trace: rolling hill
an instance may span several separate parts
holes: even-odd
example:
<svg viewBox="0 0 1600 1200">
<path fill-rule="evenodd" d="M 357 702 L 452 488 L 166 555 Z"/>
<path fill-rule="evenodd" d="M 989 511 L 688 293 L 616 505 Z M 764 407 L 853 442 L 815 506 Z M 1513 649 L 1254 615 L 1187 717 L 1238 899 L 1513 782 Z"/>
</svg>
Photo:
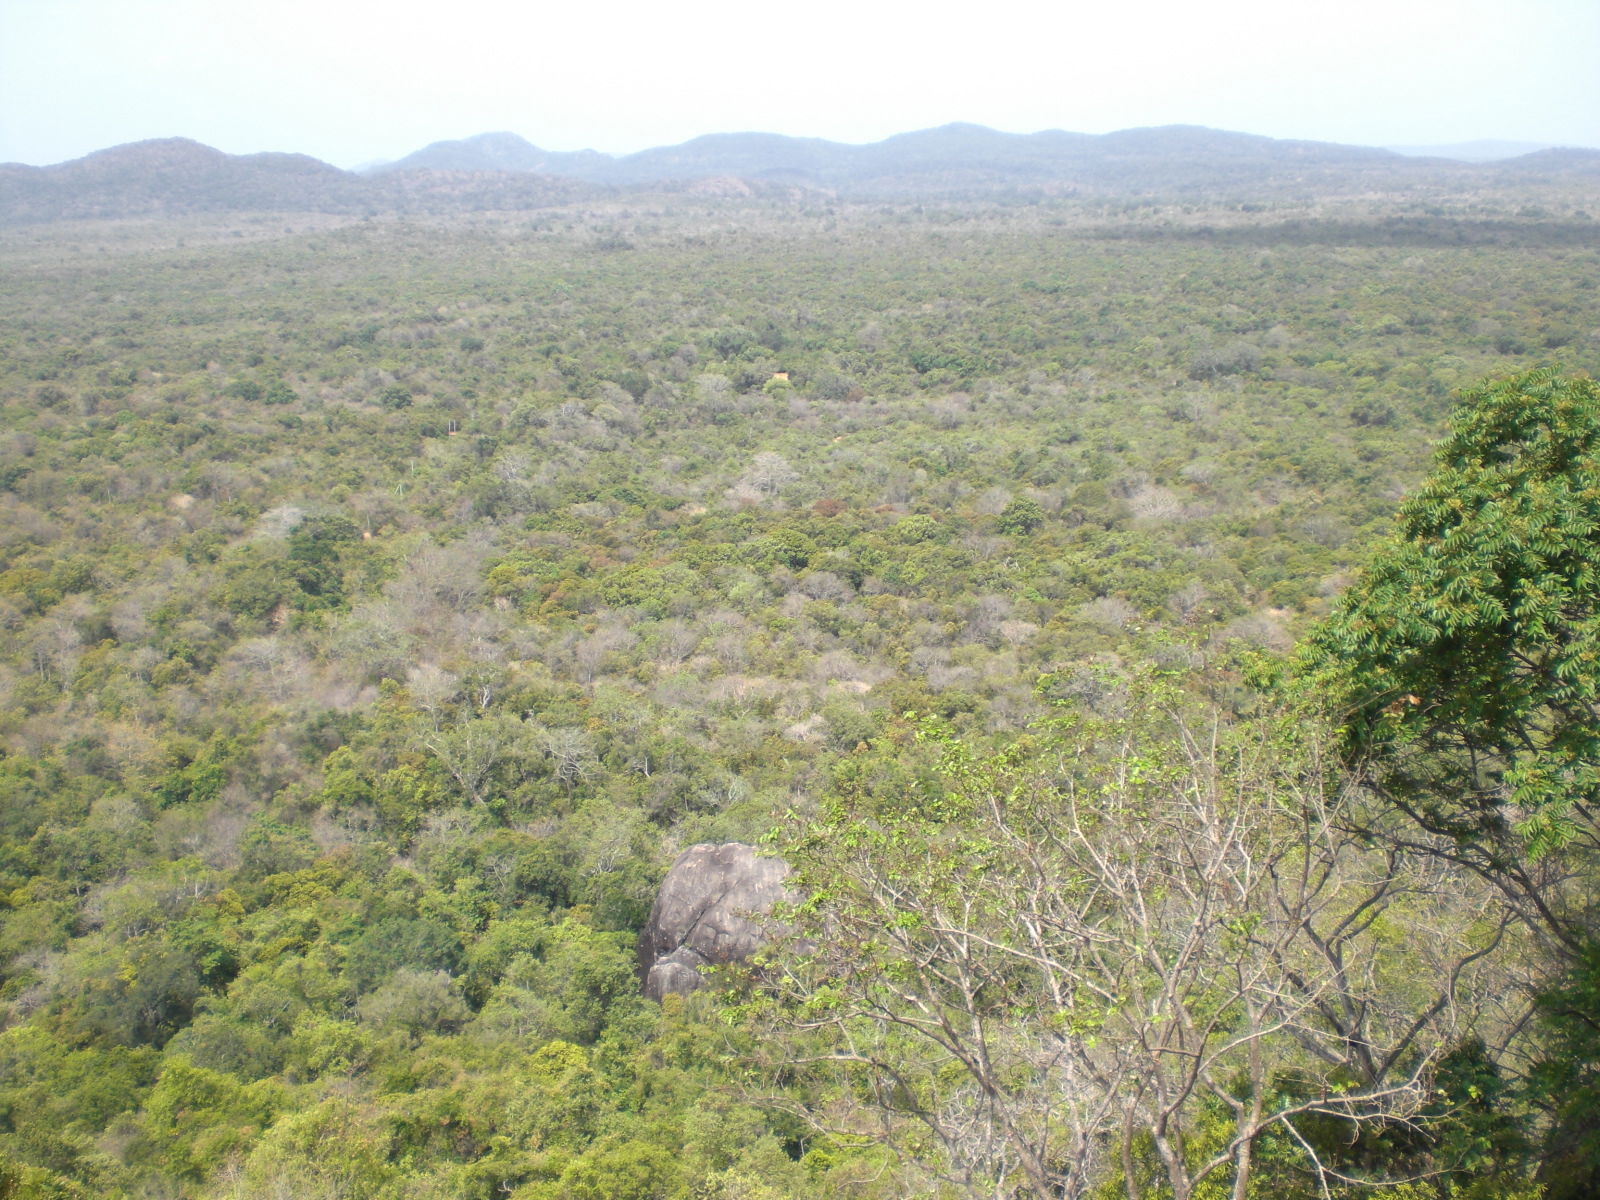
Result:
<svg viewBox="0 0 1600 1200">
<path fill-rule="evenodd" d="M 1267 137 L 1181 125 L 1090 135 L 1055 130 L 1023 135 L 957 123 L 858 145 L 764 133 L 717 133 L 624 156 L 544 150 L 515 134 L 500 132 L 432 144 L 400 160 L 356 174 L 299 154 L 231 155 L 182 138 L 133 143 L 53 166 L 0 165 L 0 222 L 11 224 L 196 212 L 281 211 L 358 214 L 524 210 L 625 191 L 678 188 L 711 180 L 741 180 L 738 191 L 797 188 L 848 199 L 942 199 L 987 195 L 1020 198 L 1060 194 L 1244 202 L 1277 197 L 1306 198 L 1374 193 L 1456 193 L 1520 183 L 1600 180 L 1600 151 L 1548 150 L 1487 164 L 1412 157 L 1381 149 Z"/>
</svg>

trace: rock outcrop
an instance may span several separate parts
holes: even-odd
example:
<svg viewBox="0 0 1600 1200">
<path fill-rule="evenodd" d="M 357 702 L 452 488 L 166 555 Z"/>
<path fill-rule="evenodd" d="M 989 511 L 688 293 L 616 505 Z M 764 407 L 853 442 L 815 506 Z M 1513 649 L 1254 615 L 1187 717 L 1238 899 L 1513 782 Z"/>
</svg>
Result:
<svg viewBox="0 0 1600 1200">
<path fill-rule="evenodd" d="M 702 967 L 746 960 L 767 942 L 767 932 L 760 919 L 789 894 L 783 883 L 791 871 L 781 859 L 758 856 L 753 846 L 740 843 L 694 845 L 679 856 L 664 879 L 638 943 L 639 968 L 645 997 L 659 1001 L 665 994 L 685 994 L 703 986 Z"/>
</svg>

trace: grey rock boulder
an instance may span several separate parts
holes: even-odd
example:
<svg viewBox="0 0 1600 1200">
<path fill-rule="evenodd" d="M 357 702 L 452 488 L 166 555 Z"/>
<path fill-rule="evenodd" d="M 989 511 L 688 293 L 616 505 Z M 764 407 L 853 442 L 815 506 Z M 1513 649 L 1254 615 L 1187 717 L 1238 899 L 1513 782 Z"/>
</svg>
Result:
<svg viewBox="0 0 1600 1200">
<path fill-rule="evenodd" d="M 779 901 L 793 898 L 783 884 L 791 869 L 780 859 L 758 856 L 754 847 L 740 843 L 694 845 L 679 856 L 665 877 L 638 942 L 638 963 L 645 997 L 658 1001 L 666 994 L 685 994 L 703 986 L 701 968 L 746 960 L 769 941 L 762 919 Z"/>
</svg>

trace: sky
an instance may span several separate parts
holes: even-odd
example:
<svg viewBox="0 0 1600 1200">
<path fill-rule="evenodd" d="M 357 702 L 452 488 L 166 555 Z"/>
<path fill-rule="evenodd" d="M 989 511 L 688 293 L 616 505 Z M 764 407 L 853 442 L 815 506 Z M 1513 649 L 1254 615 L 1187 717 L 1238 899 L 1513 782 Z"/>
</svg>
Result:
<svg viewBox="0 0 1600 1200">
<path fill-rule="evenodd" d="M 45 165 L 142 138 L 185 136 L 232 153 L 293 150 L 345 167 L 400 157 L 433 141 L 505 129 L 549 150 L 599 149 L 616 155 L 714 132 L 757 130 L 859 143 L 959 120 L 1022 134 L 1048 128 L 1091 133 L 1178 122 L 1280 137 L 1375 145 L 1426 145 L 1488 139 L 1600 147 L 1600 0 L 921 0 L 804 0 L 783 5 L 752 0 L 559 0 L 354 3 L 349 0 L 0 0 L 0 160 Z"/>
</svg>

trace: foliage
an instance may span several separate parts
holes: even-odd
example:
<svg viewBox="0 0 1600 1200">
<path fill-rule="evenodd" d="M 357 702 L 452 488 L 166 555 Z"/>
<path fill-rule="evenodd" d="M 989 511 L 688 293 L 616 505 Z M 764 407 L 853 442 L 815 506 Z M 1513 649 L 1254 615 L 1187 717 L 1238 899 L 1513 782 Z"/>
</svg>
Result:
<svg viewBox="0 0 1600 1200">
<path fill-rule="evenodd" d="M 1194 645 L 1151 652 L 1166 664 L 1237 642 L 1280 648 L 1327 609 L 1414 479 L 1453 387 L 1560 353 L 1575 370 L 1600 369 L 1589 308 L 1597 261 L 1574 195 L 1433 197 L 1436 213 L 1350 198 L 1336 215 L 1283 194 L 1246 212 L 1155 200 L 860 204 L 772 187 L 736 201 L 698 191 L 602 196 L 455 219 L 293 213 L 35 225 L 0 239 L 0 1179 L 40 1194 L 481 1196 L 627 1190 L 713 1197 L 898 1196 L 937 1186 L 890 1169 L 892 1152 L 752 1102 L 741 1066 L 749 1029 L 712 1020 L 703 1001 L 657 1009 L 637 997 L 630 949 L 663 869 L 686 843 L 755 837 L 783 811 L 817 819 L 833 792 L 888 815 L 901 799 L 952 791 L 905 711 L 934 714 L 975 759 L 1049 709 L 1035 682 L 1110 719 L 1124 691 L 1103 672 L 1143 630 L 1183 628 Z M 1515 1113 L 1518 1064 L 1544 1055 L 1504 1013 L 1483 1034 L 1508 1090 L 1474 1131 Z M 1196 1154 L 1224 1152 L 1235 1117 L 1224 1100 L 1186 1113 Z M 1255 1177 L 1299 1187 L 1303 1149 L 1266 1135 Z M 1204 684 L 1225 715 L 1258 703 L 1231 673 Z M 782 1069 L 792 1107 L 847 1101 Z M 1373 995 L 1415 1000 L 1413 981 L 1382 976 Z M 1392 1129 L 1362 1144 L 1415 1156 Z M 1574 843 L 1540 861 L 1572 871 Z M 1550 218 L 1516 217 L 1535 198 Z"/>
<path fill-rule="evenodd" d="M 1347 734 L 1351 753 L 1372 759 L 1380 785 L 1433 833 L 1506 847 L 1514 830 L 1534 857 L 1579 840 L 1594 844 L 1600 792 L 1600 431 L 1600 387 L 1543 370 L 1496 381 L 1464 394 L 1432 474 L 1401 509 L 1396 534 L 1375 556 L 1358 585 L 1308 641 L 1304 659 L 1319 671 L 1314 686 L 1336 686 L 1350 713 Z"/>
<path fill-rule="evenodd" d="M 1550 1039 L 1535 1072 L 1538 1098 L 1551 1110 L 1553 1125 L 1539 1174 L 1549 1200 L 1572 1200 L 1592 1193 L 1600 1180 L 1600 1065 L 1600 1032 L 1594 1016 L 1600 1007 L 1600 950 L 1591 943 L 1558 975 L 1547 983 L 1537 1000 Z"/>
</svg>

